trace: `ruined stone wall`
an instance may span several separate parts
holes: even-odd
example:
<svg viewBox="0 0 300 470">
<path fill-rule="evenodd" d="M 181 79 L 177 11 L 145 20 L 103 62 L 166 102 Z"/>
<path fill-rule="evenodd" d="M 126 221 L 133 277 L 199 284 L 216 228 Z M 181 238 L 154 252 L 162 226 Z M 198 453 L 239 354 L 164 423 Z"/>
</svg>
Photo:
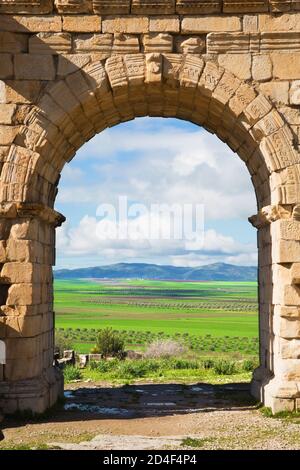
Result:
<svg viewBox="0 0 300 470">
<path fill-rule="evenodd" d="M 214 133 L 235 151 L 246 164 L 257 196 L 258 214 L 250 219 L 258 231 L 260 320 L 260 368 L 255 372 L 252 386 L 254 394 L 275 410 L 297 408 L 300 398 L 300 168 L 299 147 L 300 113 L 300 1 L 259 0 L 255 1 L 141 0 L 30 0 L 0 0 L 0 338 L 4 339 L 7 351 L 6 363 L 0 370 L 0 405 L 7 411 L 30 408 L 40 412 L 55 402 L 61 390 L 61 380 L 52 364 L 54 319 L 52 296 L 52 266 L 55 261 L 55 228 L 64 218 L 53 210 L 61 171 L 86 141 L 106 128 L 139 116 L 177 117 L 196 123 Z"/>
</svg>

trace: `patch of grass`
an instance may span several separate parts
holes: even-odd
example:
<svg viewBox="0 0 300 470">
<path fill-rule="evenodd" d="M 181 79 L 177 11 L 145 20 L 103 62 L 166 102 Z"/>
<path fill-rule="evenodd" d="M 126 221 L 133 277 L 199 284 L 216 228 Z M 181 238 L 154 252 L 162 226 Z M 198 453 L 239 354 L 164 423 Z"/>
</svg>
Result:
<svg viewBox="0 0 300 470">
<path fill-rule="evenodd" d="M 82 373 L 80 369 L 78 367 L 74 366 L 66 366 L 63 371 L 64 375 L 64 378 L 66 383 L 70 382 L 74 380 L 81 380 L 82 378 Z"/>
<path fill-rule="evenodd" d="M 182 448 L 183 447 L 200 448 L 204 446 L 208 441 L 207 439 L 201 439 L 188 437 L 184 439 L 183 439 L 181 443 Z"/>
<path fill-rule="evenodd" d="M 239 363 L 234 363 L 234 368 L 230 362 L 229 371 L 227 365 L 222 367 L 223 374 L 217 374 L 214 368 L 204 368 L 201 360 L 189 359 L 151 359 L 129 360 L 119 360 L 92 362 L 87 368 L 80 370 L 83 379 L 90 379 L 95 382 L 102 381 L 119 384 L 131 383 L 141 380 L 149 380 L 161 383 L 171 380 L 175 380 L 181 383 L 185 382 L 189 383 L 193 382 L 206 381 L 212 383 L 219 384 L 233 382 L 249 382 L 251 377 L 251 372 L 246 372 L 241 368 Z"/>
<path fill-rule="evenodd" d="M 266 407 L 262 406 L 261 408 L 260 406 L 260 411 L 265 417 L 270 418 L 278 419 L 291 420 L 294 422 L 299 422 L 300 424 L 300 413 L 299 411 L 295 411 L 291 412 L 292 411 L 283 411 L 275 413 L 273 413 L 270 407 Z"/>
<path fill-rule="evenodd" d="M 10 450 L 17 451 L 22 451 L 41 450 L 53 450 L 56 448 L 43 443 L 29 443 L 25 444 L 25 443 L 20 444 L 10 443 L 4 443 L 4 445 L 0 445 L 0 450 L 3 451 L 7 450 L 8 451 L 12 451 Z"/>
</svg>

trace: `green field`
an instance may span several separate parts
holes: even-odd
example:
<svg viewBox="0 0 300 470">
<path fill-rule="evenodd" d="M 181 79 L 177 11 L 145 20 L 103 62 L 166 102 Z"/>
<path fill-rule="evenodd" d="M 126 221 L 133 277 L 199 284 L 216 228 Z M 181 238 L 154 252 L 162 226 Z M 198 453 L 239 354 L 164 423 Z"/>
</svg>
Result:
<svg viewBox="0 0 300 470">
<path fill-rule="evenodd" d="M 258 340 L 257 284 L 253 282 L 187 282 L 132 280 L 107 281 L 69 280 L 56 280 L 54 284 L 56 321 L 56 327 L 72 340 L 77 351 L 86 353 L 93 345 L 97 330 L 108 326 L 121 332 L 124 336 L 128 347 L 142 348 L 154 339 L 162 337 L 175 337 L 189 344 L 192 349 L 202 351 L 241 352 L 251 354 L 257 353 Z"/>
</svg>

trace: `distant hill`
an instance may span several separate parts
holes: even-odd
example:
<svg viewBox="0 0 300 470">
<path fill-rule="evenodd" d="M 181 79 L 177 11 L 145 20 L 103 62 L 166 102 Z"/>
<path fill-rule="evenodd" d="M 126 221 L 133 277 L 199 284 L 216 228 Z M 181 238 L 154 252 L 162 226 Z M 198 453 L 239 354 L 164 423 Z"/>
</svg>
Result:
<svg viewBox="0 0 300 470">
<path fill-rule="evenodd" d="M 222 263 L 216 263 L 193 268 L 141 263 L 119 263 L 112 265 L 73 269 L 62 269 L 54 271 L 54 275 L 55 279 L 73 279 L 86 278 L 109 279 L 143 279 L 201 281 L 257 281 L 257 268 L 253 266 L 239 266 Z"/>
</svg>

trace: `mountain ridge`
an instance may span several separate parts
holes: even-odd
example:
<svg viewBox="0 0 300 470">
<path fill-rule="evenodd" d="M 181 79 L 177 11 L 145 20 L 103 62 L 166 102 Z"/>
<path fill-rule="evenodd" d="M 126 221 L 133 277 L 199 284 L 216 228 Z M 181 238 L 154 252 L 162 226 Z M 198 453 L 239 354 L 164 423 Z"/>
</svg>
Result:
<svg viewBox="0 0 300 470">
<path fill-rule="evenodd" d="M 193 268 L 189 267 L 180 267 L 168 265 L 160 265 L 148 263 L 117 263 L 115 264 L 73 269 L 60 269 L 54 271 L 54 278 L 57 279 L 95 278 L 100 279 L 142 279 L 165 280 L 192 281 L 257 281 L 257 266 L 241 266 L 224 263 L 214 263 Z"/>
</svg>

